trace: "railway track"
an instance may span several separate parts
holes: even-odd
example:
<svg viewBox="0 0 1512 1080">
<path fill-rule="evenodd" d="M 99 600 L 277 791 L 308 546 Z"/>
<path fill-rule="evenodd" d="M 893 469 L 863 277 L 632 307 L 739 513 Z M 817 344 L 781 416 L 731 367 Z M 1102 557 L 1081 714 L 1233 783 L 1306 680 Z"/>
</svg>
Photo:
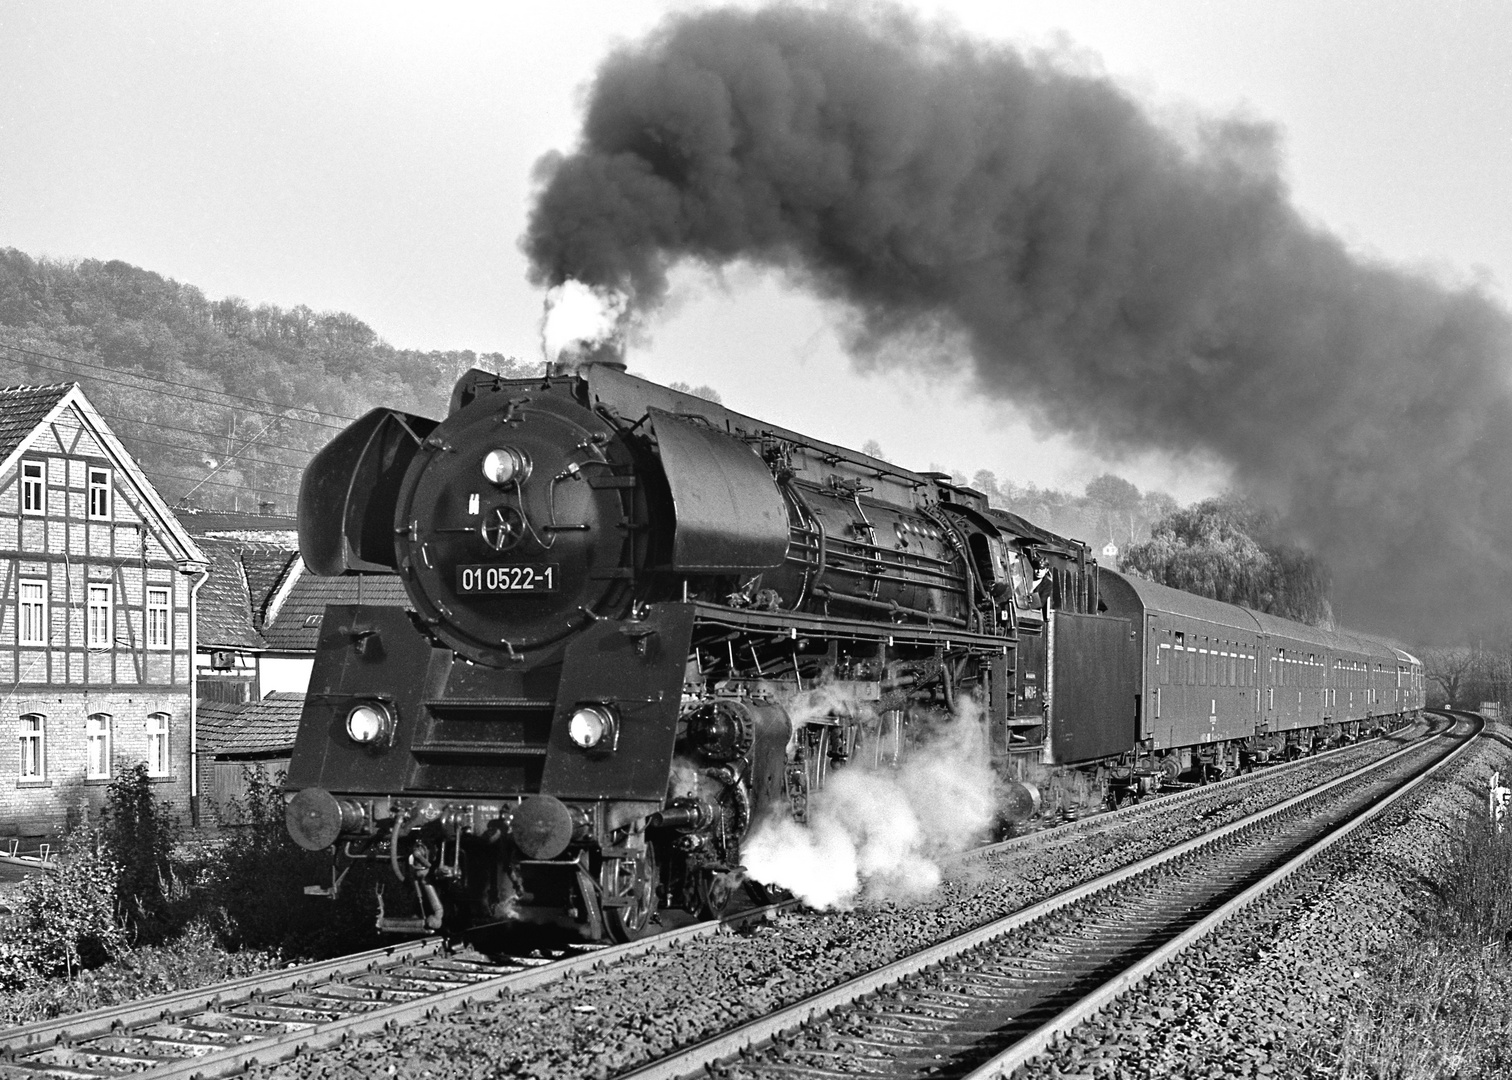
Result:
<svg viewBox="0 0 1512 1080">
<path fill-rule="evenodd" d="M 1406 748 L 1326 785 L 797 1003 L 627 1074 L 622 1080 L 668 1080 L 709 1075 L 739 1080 L 803 1077 L 962 1077 L 974 1080 L 1011 1076 L 1017 1068 L 1163 964 L 1260 899 L 1307 863 L 1375 816 L 1473 744 L 1474 726 L 1462 720 L 1453 731 Z"/>
<path fill-rule="evenodd" d="M 721 923 L 699 923 L 624 946 L 563 948 L 543 955 L 492 961 L 472 951 L 448 952 L 437 939 L 404 943 L 350 956 L 21 1027 L 0 1033 L 0 1079 L 127 1075 L 207 1079 L 237 1074 L 253 1063 L 275 1061 L 399 1023 L 425 1013 L 534 989 L 584 970 L 769 917 L 795 902 L 734 914 Z M 1070 822 L 1064 829 L 1078 832 L 1115 819 L 1132 818 L 1254 779 L 1238 777 Z M 1043 839 L 1048 832 L 1037 832 L 963 853 L 963 859 L 1011 849 Z M 1260 776 L 1272 776 L 1357 748 L 1348 747 L 1266 769 Z"/>
<path fill-rule="evenodd" d="M 624 945 L 567 947 L 493 960 L 471 950 L 448 951 L 439 939 L 429 938 L 290 969 L 259 974 L 231 982 L 28 1025 L 0 1033 L 0 1080 L 130 1076 L 169 1080 L 204 1080 L 237 1074 L 253 1063 L 271 1061 L 375 1031 L 434 1009 L 443 1010 L 538 987 L 584 970 L 766 918 L 796 903 L 791 901 L 738 912 L 718 922 L 701 922 Z"/>
<path fill-rule="evenodd" d="M 1414 725 L 1409 724 L 1393 732 L 1301 757 L 1265 765 L 1254 772 L 1237 774 L 1220 780 L 1184 788 L 1164 791 L 1155 796 L 1142 799 L 1113 810 L 1102 810 L 1069 819 L 1049 827 L 1026 832 L 1020 835 L 974 848 L 960 856 L 965 860 L 1011 851 L 1048 839 L 1052 834 L 1057 841 L 1106 827 L 1111 821 L 1128 822 L 1155 812 L 1163 812 L 1187 802 L 1208 799 L 1257 780 L 1268 780 L 1295 771 L 1300 771 L 1379 743 L 1398 743 L 1404 745 L 1420 736 L 1413 736 Z"/>
</svg>

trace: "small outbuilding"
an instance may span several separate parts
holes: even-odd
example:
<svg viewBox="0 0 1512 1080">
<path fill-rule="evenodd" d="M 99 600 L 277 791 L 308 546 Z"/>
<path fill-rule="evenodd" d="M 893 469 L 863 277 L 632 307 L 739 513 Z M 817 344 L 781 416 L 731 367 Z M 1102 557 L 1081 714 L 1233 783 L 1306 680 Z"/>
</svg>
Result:
<svg viewBox="0 0 1512 1080">
<path fill-rule="evenodd" d="M 199 702 L 200 753 L 203 782 L 202 819 L 205 824 L 232 825 L 245 823 L 243 807 L 249 788 L 249 774 L 260 769 L 269 782 L 279 782 L 290 761 L 305 694 L 280 691 L 254 702 Z"/>
</svg>

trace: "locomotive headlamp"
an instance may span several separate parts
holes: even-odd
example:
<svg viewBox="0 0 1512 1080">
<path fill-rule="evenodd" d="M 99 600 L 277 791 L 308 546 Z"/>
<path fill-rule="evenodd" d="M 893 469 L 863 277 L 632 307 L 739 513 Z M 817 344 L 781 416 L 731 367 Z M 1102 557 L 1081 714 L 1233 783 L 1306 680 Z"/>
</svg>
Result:
<svg viewBox="0 0 1512 1080">
<path fill-rule="evenodd" d="M 502 486 L 512 483 L 522 483 L 529 477 L 531 470 L 531 462 L 524 452 L 512 447 L 500 447 L 489 451 L 482 459 L 482 470 L 485 478 L 494 484 Z"/>
<path fill-rule="evenodd" d="M 569 738 L 578 746 L 586 750 L 610 751 L 616 748 L 618 736 L 618 719 L 610 707 L 599 704 L 586 704 L 578 707 L 571 715 L 568 726 Z"/>
<path fill-rule="evenodd" d="M 373 701 L 365 701 L 354 705 L 348 712 L 345 725 L 348 736 L 356 743 L 368 746 L 382 745 L 387 742 L 393 728 L 392 713 L 381 703 Z"/>
</svg>

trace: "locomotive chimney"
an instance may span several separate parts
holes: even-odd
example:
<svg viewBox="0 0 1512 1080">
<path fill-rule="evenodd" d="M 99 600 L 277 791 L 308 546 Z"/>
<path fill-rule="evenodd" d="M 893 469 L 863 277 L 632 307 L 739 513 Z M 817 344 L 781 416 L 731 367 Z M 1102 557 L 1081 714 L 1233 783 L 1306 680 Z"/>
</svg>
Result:
<svg viewBox="0 0 1512 1080">
<path fill-rule="evenodd" d="M 613 339 L 595 342 L 579 341 L 562 350 L 558 355 L 555 367 L 558 373 L 565 374 L 583 372 L 596 365 L 623 371 L 628 370 L 619 343 Z"/>
<path fill-rule="evenodd" d="M 579 365 L 584 368 L 594 365 L 601 365 L 621 371 L 628 369 L 618 342 L 611 339 L 596 343 L 582 355 Z"/>
</svg>

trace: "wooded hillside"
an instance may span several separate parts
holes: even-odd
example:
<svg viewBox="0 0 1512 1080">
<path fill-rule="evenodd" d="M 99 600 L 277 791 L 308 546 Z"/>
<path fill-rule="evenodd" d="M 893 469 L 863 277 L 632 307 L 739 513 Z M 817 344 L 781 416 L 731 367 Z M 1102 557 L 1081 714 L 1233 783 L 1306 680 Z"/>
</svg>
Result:
<svg viewBox="0 0 1512 1080">
<path fill-rule="evenodd" d="M 301 470 L 310 455 L 350 421 L 375 406 L 401 404 L 410 411 L 443 416 L 452 384 L 461 372 L 476 365 L 512 374 L 538 370 L 498 354 L 394 349 L 354 315 L 263 305 L 254 307 L 236 298 L 211 301 L 198 289 L 120 261 L 64 262 L 33 258 L 15 249 L 0 249 L 0 383 L 78 382 L 171 505 L 252 511 L 269 502 L 279 513 L 293 513 Z"/>
</svg>

